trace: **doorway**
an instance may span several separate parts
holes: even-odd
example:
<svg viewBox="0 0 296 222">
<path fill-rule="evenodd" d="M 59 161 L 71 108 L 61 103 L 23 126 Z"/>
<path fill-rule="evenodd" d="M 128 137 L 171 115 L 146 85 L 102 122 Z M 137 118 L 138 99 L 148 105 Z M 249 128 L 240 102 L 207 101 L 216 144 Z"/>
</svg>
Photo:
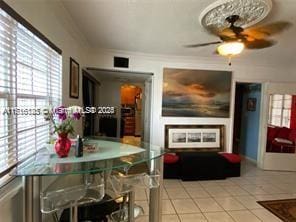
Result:
<svg viewBox="0 0 296 222">
<path fill-rule="evenodd" d="M 262 131 L 262 168 L 266 170 L 296 171 L 296 120 L 296 84 L 290 83 L 267 83 L 265 89 L 265 104 L 264 108 L 265 114 L 262 118 L 264 119 L 264 127 Z"/>
<path fill-rule="evenodd" d="M 239 154 L 243 156 L 252 162 L 257 163 L 258 156 L 259 142 L 259 135 L 260 131 L 259 126 L 260 124 L 261 94 L 262 87 L 260 83 L 241 83 L 237 82 L 235 88 L 235 106 L 234 117 L 233 140 L 233 153 Z"/>
<path fill-rule="evenodd" d="M 123 142 L 134 145 L 140 145 L 141 141 L 142 127 L 142 91 L 143 86 L 140 84 L 129 84 L 128 83 L 121 85 L 120 93 L 121 95 L 121 130 Z"/>
<path fill-rule="evenodd" d="M 150 142 L 151 109 L 151 107 L 152 79 L 153 73 L 128 72 L 128 71 L 111 70 L 92 68 L 87 68 L 87 71 L 100 82 L 100 92 L 98 96 L 98 106 L 107 107 L 115 107 L 116 112 L 111 116 L 109 115 L 99 116 L 99 127 L 95 131 L 95 135 L 110 137 L 115 137 L 125 143 L 136 145 L 140 145 L 141 142 Z"/>
</svg>

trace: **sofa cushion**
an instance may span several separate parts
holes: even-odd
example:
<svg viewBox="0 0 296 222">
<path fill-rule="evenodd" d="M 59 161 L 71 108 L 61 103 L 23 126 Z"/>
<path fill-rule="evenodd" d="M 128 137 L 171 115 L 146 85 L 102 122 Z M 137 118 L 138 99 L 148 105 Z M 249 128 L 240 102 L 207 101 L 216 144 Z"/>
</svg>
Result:
<svg viewBox="0 0 296 222">
<path fill-rule="evenodd" d="M 296 129 L 291 129 L 289 136 L 289 140 L 293 141 L 294 143 L 296 140 Z"/>
<path fill-rule="evenodd" d="M 289 135 L 291 131 L 289 128 L 284 127 L 280 128 L 280 129 L 276 137 L 278 138 L 289 139 Z"/>
<path fill-rule="evenodd" d="M 275 138 L 274 141 L 276 141 L 278 143 L 286 144 L 291 145 L 294 143 L 290 140 L 281 138 Z"/>
<path fill-rule="evenodd" d="M 231 153 L 220 153 L 220 155 L 221 155 L 230 162 L 233 163 L 240 163 L 241 161 L 241 157 L 239 155 Z"/>
<path fill-rule="evenodd" d="M 268 127 L 267 139 L 268 141 L 272 141 L 277 135 L 279 131 L 280 128 L 276 127 Z"/>
<path fill-rule="evenodd" d="M 179 156 L 174 154 L 165 154 L 164 157 L 164 163 L 167 164 L 171 164 L 175 163 L 179 161 Z"/>
</svg>

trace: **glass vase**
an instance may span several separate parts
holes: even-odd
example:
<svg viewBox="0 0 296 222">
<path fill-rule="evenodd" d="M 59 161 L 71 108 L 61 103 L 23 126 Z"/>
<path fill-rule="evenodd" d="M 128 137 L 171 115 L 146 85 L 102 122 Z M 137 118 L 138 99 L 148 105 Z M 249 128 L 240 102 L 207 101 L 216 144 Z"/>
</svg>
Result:
<svg viewBox="0 0 296 222">
<path fill-rule="evenodd" d="M 71 142 L 69 138 L 67 133 L 60 133 L 59 135 L 58 133 L 58 138 L 55 143 L 55 150 L 57 154 L 60 158 L 64 158 L 68 156 L 71 146 Z"/>
</svg>

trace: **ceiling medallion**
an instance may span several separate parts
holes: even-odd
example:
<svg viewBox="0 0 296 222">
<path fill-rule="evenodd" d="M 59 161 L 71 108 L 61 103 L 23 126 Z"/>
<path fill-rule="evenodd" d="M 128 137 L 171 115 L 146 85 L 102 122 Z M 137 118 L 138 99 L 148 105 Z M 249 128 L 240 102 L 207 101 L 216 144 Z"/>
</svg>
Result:
<svg viewBox="0 0 296 222">
<path fill-rule="evenodd" d="M 251 26 L 261 21 L 268 15 L 272 8 L 272 0 L 219 0 L 208 6 L 201 14 L 199 19 L 202 26 L 206 28 L 210 26 L 212 27 L 216 27 L 217 29 L 221 29 L 229 26 L 229 23 L 225 20 L 228 16 L 235 15 L 239 15 L 240 19 L 235 23 L 237 26 L 241 26 L 244 28 Z"/>
</svg>

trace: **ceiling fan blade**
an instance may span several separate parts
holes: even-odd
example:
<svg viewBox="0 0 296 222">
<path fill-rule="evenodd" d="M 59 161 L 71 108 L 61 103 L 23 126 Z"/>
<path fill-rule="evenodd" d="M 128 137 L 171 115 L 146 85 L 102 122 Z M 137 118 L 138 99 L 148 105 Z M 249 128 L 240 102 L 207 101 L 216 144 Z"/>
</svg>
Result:
<svg viewBox="0 0 296 222">
<path fill-rule="evenodd" d="M 208 33 L 212 35 L 219 36 L 231 37 L 235 36 L 235 34 L 231 28 L 229 27 L 221 29 L 218 28 L 212 25 L 209 26 L 208 25 L 206 29 L 207 33 Z"/>
<path fill-rule="evenodd" d="M 222 30 L 221 30 L 220 34 L 222 35 L 231 36 L 237 36 L 241 34 L 244 30 L 242 27 L 236 26 L 233 26 L 226 28 Z"/>
<path fill-rule="evenodd" d="M 192 48 L 201 47 L 210 45 L 214 45 L 222 43 L 222 41 L 216 41 L 214 42 L 204 43 L 198 44 L 194 44 L 186 45 L 183 47 Z"/>
<path fill-rule="evenodd" d="M 205 29 L 207 33 L 213 35 L 218 36 L 221 31 L 222 30 L 220 30 L 216 27 L 212 25 L 210 25 L 205 28 Z"/>
<path fill-rule="evenodd" d="M 252 28 L 248 28 L 243 31 L 243 34 L 248 36 L 252 38 L 259 39 L 263 39 L 273 35 L 278 34 L 288 29 L 292 26 L 292 23 L 284 21 L 279 21 L 277 22 L 276 22 L 261 26 Z"/>
<path fill-rule="evenodd" d="M 209 34 L 217 36 L 223 41 L 227 41 L 236 40 L 237 38 L 237 34 L 235 34 L 234 29 L 229 27 L 230 28 L 219 29 L 213 26 L 207 26 L 206 30 Z M 236 29 L 241 28 L 239 27 L 235 27 Z M 237 31 L 240 32 L 244 30 L 242 30 Z"/>
<path fill-rule="evenodd" d="M 246 48 L 251 49 L 261 49 L 270 47 L 276 44 L 276 41 L 270 40 L 258 39 L 256 39 L 252 41 L 244 41 L 244 44 Z"/>
<path fill-rule="evenodd" d="M 222 34 L 222 36 L 226 36 L 232 38 L 236 37 L 236 35 L 234 31 L 230 28 L 226 28 L 220 31 L 222 32 L 219 33 L 220 37 Z"/>
</svg>

